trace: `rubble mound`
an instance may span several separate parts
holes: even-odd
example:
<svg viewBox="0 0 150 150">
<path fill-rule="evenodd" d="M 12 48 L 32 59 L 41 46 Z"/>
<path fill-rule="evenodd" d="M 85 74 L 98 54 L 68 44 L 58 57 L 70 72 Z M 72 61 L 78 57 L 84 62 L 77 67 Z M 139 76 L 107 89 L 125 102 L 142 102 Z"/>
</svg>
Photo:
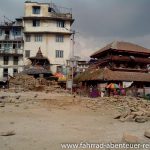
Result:
<svg viewBox="0 0 150 150">
<path fill-rule="evenodd" d="M 141 98 L 131 97 L 113 97 L 115 98 L 110 98 L 109 102 L 115 105 L 119 111 L 120 113 L 113 119 L 118 119 L 123 122 L 128 121 L 134 121 L 139 123 L 143 123 L 147 121 L 150 121 L 150 101 L 147 101 Z"/>
<path fill-rule="evenodd" d="M 35 87 L 36 81 L 37 80 L 33 77 L 28 75 L 22 74 L 18 74 L 14 77 L 10 78 L 9 83 L 9 87 L 12 88 L 21 88 L 19 89 L 23 88 L 21 89 L 31 90 Z"/>
<path fill-rule="evenodd" d="M 47 80 L 44 78 L 43 77 L 35 78 L 32 76 L 24 74 L 18 74 L 14 77 L 11 77 L 9 81 L 9 90 L 13 89 L 21 91 L 45 91 L 50 92 L 54 91 L 59 92 L 63 91 L 64 92 L 63 88 L 62 90 L 61 88 L 56 81 L 52 80 L 51 82 L 51 80 Z"/>
</svg>

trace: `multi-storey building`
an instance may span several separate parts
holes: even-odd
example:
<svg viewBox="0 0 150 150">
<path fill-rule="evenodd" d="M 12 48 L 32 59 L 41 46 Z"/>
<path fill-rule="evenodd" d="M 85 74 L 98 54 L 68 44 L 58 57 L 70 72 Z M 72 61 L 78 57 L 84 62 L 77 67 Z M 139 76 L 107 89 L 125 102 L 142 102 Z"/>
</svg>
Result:
<svg viewBox="0 0 150 150">
<path fill-rule="evenodd" d="M 24 17 L 17 19 L 13 22 L 8 19 L 0 24 L 0 80 L 8 79 L 7 78 L 9 75 L 12 76 L 16 73 L 21 72 L 24 68 L 29 62 L 29 57 L 34 57 L 40 48 L 44 56 L 47 57 L 50 63 L 50 70 L 54 73 L 61 68 L 65 68 L 63 67 L 66 66 L 66 60 L 70 59 L 72 46 L 73 42 L 71 40 L 72 31 L 71 30 L 71 26 L 74 21 L 72 17 L 71 9 L 57 7 L 54 3 L 40 3 L 28 1 L 24 3 L 25 6 L 24 11 Z"/>
<path fill-rule="evenodd" d="M 18 18 L 20 19 L 16 19 L 16 21 L 12 22 L 8 20 L 4 19 L 4 21 L 0 23 L 0 80 L 2 81 L 7 79 L 8 77 L 8 75 L 13 76 L 14 74 L 19 72 L 22 71 L 23 67 L 23 36 L 22 19 Z"/>
<path fill-rule="evenodd" d="M 39 48 L 40 47 L 43 54 L 45 56 L 49 59 L 50 63 L 50 67 L 53 73 L 57 72 L 57 69 L 66 65 L 66 60 L 70 58 L 71 54 L 72 44 L 71 39 L 70 39 L 72 34 L 71 27 L 71 26 L 73 22 L 72 14 L 70 9 L 62 8 L 58 8 L 55 4 L 51 3 L 40 3 L 28 1 L 26 1 L 25 4 L 25 13 L 23 19 L 24 23 L 23 28 L 24 26 L 24 54 L 25 58 L 24 59 L 26 65 L 26 58 L 35 56 Z"/>
</svg>

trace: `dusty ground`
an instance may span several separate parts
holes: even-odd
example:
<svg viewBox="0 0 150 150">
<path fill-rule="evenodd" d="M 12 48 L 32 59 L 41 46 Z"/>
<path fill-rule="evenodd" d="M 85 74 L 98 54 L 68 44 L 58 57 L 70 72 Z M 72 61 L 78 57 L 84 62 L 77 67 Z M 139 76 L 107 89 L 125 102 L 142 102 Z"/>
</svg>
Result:
<svg viewBox="0 0 150 150">
<path fill-rule="evenodd" d="M 149 139 L 146 139 L 143 134 L 145 130 L 150 127 L 150 122 L 143 123 L 141 124 L 133 122 L 122 122 L 113 119 L 117 112 L 116 107 L 104 102 L 99 99 L 98 101 L 94 99 L 84 98 L 78 97 L 74 98 L 74 97 L 64 93 L 56 94 L 57 93 L 34 92 L 25 92 L 17 93 L 5 92 L 1 91 L 0 96 L 4 96 L 5 100 L 9 100 L 10 102 L 5 104 L 5 107 L 0 107 L 0 132 L 15 131 L 16 134 L 12 136 L 0 136 L 0 150 L 61 150 L 61 143 L 74 143 L 87 142 L 91 143 L 114 142 L 120 142 L 122 138 L 124 132 L 128 132 L 139 137 L 141 141 L 146 143 L 150 143 Z"/>
</svg>

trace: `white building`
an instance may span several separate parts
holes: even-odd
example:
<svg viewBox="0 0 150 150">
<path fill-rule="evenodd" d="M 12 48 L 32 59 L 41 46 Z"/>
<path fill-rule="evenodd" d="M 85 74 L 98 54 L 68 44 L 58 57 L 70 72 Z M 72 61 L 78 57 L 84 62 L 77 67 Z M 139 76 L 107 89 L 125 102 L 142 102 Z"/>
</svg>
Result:
<svg viewBox="0 0 150 150">
<path fill-rule="evenodd" d="M 43 54 L 45 56 L 49 59 L 51 65 L 51 69 L 54 74 L 57 70 L 57 68 L 64 67 L 62 66 L 66 65 L 66 60 L 70 58 L 71 54 L 72 44 L 71 37 L 72 33 L 71 30 L 71 26 L 74 20 L 72 18 L 72 14 L 70 9 L 62 8 L 58 8 L 55 4 L 51 3 L 40 3 L 28 1 L 26 1 L 25 4 L 25 13 L 23 18 L 24 36 L 24 60 L 26 65 L 27 63 L 26 58 L 35 56 L 39 48 L 40 47 Z"/>
<path fill-rule="evenodd" d="M 8 20 L 4 19 L 4 21 L 0 23 L 0 81 L 7 80 L 8 75 L 13 76 L 14 74 L 19 72 L 23 70 L 23 34 L 22 29 L 23 31 L 22 24 L 22 19 L 16 19 L 15 23 Z"/>
<path fill-rule="evenodd" d="M 50 67 L 52 72 L 55 73 L 66 65 L 66 60 L 70 59 L 72 51 L 72 47 L 71 34 L 72 36 L 71 26 L 74 21 L 72 14 L 70 9 L 57 7 L 54 3 L 41 3 L 26 1 L 24 4 L 24 17 L 18 19 L 14 22 L 10 21 L 9 19 L 5 18 L 3 22 L 0 23 L 0 80 L 7 80 L 8 75 L 12 76 L 16 73 L 20 72 L 25 68 L 23 67 L 29 63 L 28 57 L 34 57 L 39 49 L 40 48 L 44 56 L 48 58 L 50 62 Z"/>
</svg>

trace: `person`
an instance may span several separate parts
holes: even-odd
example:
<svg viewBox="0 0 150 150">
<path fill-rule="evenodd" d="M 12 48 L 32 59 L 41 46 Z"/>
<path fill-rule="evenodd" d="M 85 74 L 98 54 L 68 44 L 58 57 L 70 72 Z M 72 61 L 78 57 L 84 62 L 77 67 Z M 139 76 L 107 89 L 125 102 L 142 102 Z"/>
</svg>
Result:
<svg viewBox="0 0 150 150">
<path fill-rule="evenodd" d="M 124 96 L 126 95 L 125 91 L 126 90 L 122 88 L 121 91 L 121 95 Z"/>
<path fill-rule="evenodd" d="M 118 94 L 117 90 L 115 88 L 113 94 L 116 95 Z"/>
<path fill-rule="evenodd" d="M 100 92 L 101 97 L 104 97 L 104 93 L 106 92 L 102 91 L 101 90 L 101 94 Z"/>
<path fill-rule="evenodd" d="M 94 87 L 90 86 L 89 91 L 89 97 L 92 97 L 92 92 L 93 88 Z"/>
</svg>

